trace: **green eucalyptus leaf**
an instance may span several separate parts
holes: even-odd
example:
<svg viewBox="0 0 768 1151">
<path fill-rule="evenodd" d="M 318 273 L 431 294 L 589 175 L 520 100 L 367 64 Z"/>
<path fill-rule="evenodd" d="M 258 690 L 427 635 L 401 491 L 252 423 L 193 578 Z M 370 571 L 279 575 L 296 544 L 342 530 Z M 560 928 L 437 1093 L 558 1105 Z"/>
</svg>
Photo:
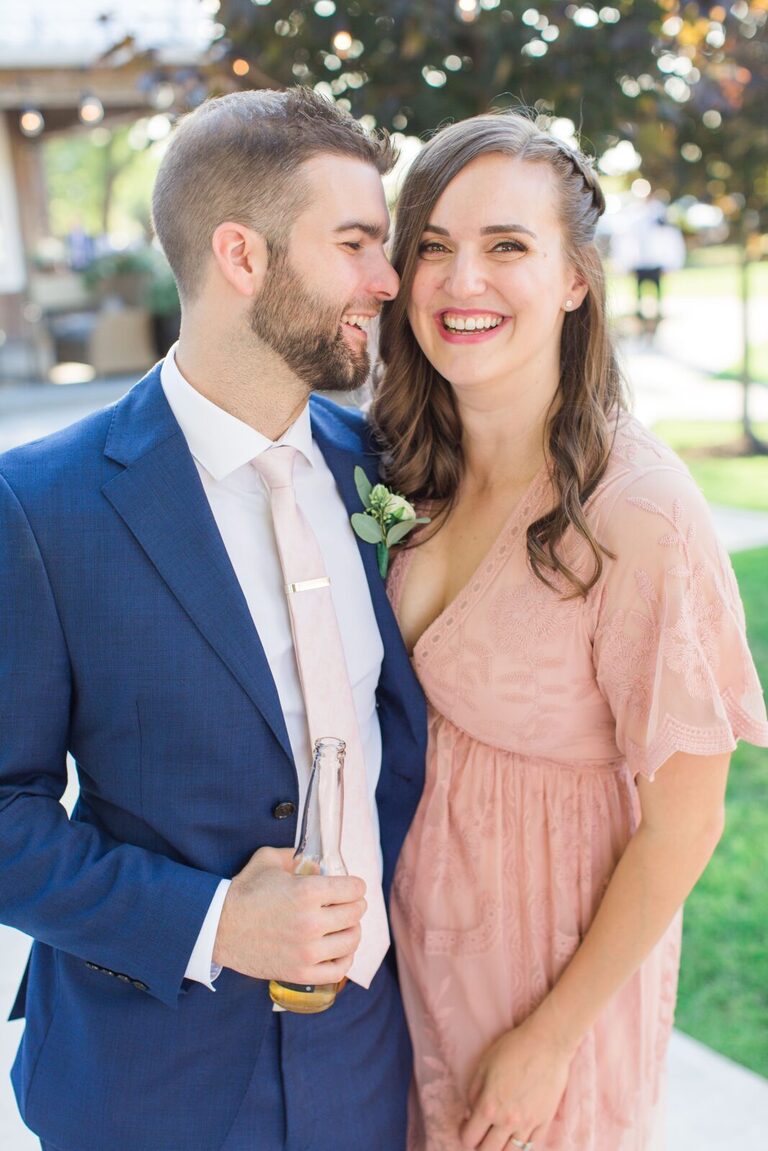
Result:
<svg viewBox="0 0 768 1151">
<path fill-rule="evenodd" d="M 413 522 L 416 524 L 426 524 L 432 522 L 430 517 L 417 517 Z"/>
<path fill-rule="evenodd" d="M 398 522 L 390 528 L 386 536 L 386 543 L 389 548 L 402 541 L 416 525 L 416 520 Z"/>
<path fill-rule="evenodd" d="M 357 535 L 366 542 L 374 544 L 379 544 L 383 542 L 384 538 L 382 530 L 379 524 L 369 515 L 362 513 L 354 513 L 351 517 L 351 523 L 354 530 Z"/>
<path fill-rule="evenodd" d="M 365 472 L 360 466 L 356 466 L 354 472 L 354 481 L 359 495 L 363 505 L 367 508 L 369 504 L 369 500 L 372 489 L 372 485 Z"/>
</svg>

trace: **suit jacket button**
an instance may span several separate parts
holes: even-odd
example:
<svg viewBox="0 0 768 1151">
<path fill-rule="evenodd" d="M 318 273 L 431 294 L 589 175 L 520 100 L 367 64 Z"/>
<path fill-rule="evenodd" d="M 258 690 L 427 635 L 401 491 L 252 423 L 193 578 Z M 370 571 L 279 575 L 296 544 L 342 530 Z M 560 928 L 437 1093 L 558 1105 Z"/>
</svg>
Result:
<svg viewBox="0 0 768 1151">
<path fill-rule="evenodd" d="M 296 807 L 294 803 L 290 801 L 284 801 L 275 805 L 273 809 L 273 815 L 276 819 L 281 820 L 288 818 L 294 815 L 296 811 Z"/>
</svg>

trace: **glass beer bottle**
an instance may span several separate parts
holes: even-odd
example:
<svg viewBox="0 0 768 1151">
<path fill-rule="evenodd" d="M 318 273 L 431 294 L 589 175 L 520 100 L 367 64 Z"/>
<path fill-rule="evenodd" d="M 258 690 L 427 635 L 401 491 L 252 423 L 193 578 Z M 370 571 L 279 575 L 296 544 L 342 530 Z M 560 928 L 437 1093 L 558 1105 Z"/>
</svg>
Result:
<svg viewBox="0 0 768 1151">
<path fill-rule="evenodd" d="M 343 812 L 343 773 L 346 745 L 341 739 L 328 737 L 317 740 L 314 745 L 312 769 L 304 809 L 299 844 L 294 855 L 296 875 L 348 875 L 340 850 Z M 320 1013 L 331 1007 L 341 984 L 315 985 L 294 984 L 273 980 L 269 984 L 269 994 L 274 1003 L 287 1011 L 304 1014 Z"/>
</svg>

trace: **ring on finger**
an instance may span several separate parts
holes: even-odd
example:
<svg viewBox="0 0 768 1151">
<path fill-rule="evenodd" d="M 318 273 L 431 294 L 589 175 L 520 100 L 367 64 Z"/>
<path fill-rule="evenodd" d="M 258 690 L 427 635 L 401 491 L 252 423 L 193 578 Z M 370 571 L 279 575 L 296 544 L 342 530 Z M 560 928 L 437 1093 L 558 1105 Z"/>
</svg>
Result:
<svg viewBox="0 0 768 1151">
<path fill-rule="evenodd" d="M 520 1149 L 520 1151 L 533 1151 L 534 1146 L 533 1142 L 520 1140 L 513 1134 L 510 1139 L 513 1146 Z"/>
</svg>

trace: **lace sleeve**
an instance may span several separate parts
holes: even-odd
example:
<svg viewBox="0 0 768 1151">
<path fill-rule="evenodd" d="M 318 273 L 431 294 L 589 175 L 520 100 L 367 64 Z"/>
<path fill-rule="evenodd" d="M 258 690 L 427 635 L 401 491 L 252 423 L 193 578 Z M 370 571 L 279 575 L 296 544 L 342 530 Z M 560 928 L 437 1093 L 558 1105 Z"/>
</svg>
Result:
<svg viewBox="0 0 768 1151">
<path fill-rule="evenodd" d="M 605 520 L 605 539 L 618 558 L 607 561 L 607 572 L 599 590 L 593 653 L 597 682 L 615 717 L 617 745 L 633 771 L 650 777 L 677 750 L 706 756 L 734 750 L 738 737 L 768 747 L 768 725 L 760 684 L 746 641 L 744 614 L 730 560 L 715 535 L 708 507 L 690 476 L 680 467 L 658 467 L 635 479 L 619 494 Z"/>
</svg>

